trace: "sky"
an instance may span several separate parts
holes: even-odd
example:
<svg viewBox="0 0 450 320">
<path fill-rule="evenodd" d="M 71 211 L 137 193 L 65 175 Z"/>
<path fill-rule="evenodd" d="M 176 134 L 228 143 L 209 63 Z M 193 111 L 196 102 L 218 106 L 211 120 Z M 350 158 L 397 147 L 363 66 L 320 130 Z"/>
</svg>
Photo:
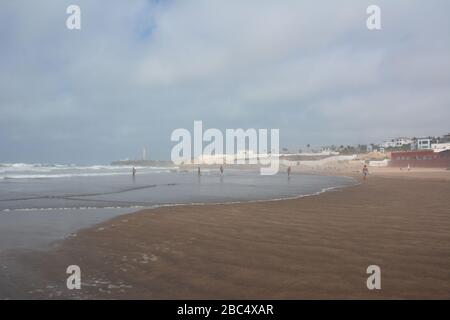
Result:
<svg viewBox="0 0 450 320">
<path fill-rule="evenodd" d="M 306 146 L 378 143 L 397 136 L 417 136 L 440 135 L 450 133 L 450 2 L 443 0 L 420 1 L 414 0 L 345 0 L 341 1 L 257 0 L 125 1 L 115 0 L 27 1 L 0 1 L 0 162 L 99 164 L 126 158 L 138 158 L 144 145 L 151 159 L 169 159 L 171 150 L 176 143 L 170 141 L 171 132 L 179 127 L 193 131 L 193 120 L 202 120 L 204 128 L 280 129 L 280 145 L 296 151 Z M 66 7 L 76 3 L 81 9 L 81 30 L 68 30 Z M 367 6 L 375 4 L 381 8 L 381 30 L 367 30 Z"/>
</svg>

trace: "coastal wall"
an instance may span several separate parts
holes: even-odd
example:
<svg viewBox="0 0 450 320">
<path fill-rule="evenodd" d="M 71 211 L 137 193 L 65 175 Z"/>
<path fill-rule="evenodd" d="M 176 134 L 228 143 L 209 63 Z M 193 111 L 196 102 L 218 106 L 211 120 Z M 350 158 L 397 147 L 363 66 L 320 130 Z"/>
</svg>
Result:
<svg viewBox="0 0 450 320">
<path fill-rule="evenodd" d="M 432 150 L 423 150 L 419 151 L 397 152 L 392 152 L 390 166 L 395 167 L 411 167 L 434 168 L 450 168 L 450 150 L 439 152 L 435 152 Z"/>
</svg>

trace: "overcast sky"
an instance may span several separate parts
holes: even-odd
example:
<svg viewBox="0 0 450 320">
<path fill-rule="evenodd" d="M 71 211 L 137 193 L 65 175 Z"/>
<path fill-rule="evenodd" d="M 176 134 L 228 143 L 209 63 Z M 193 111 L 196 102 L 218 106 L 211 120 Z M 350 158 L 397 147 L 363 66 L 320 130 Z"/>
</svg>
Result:
<svg viewBox="0 0 450 320">
<path fill-rule="evenodd" d="M 169 158 L 172 145 L 170 134 L 174 129 L 183 127 L 192 130 L 194 120 L 202 120 L 207 128 L 280 128 L 281 145 L 297 150 L 307 144 L 318 145 L 370 143 L 397 136 L 441 135 L 450 132 L 450 2 L 446 0 L 332 1 L 197 0 L 185 1 L 99 1 L 15 1 L 0 1 L 0 162 L 77 163 L 81 164 L 108 163 L 112 160 L 138 157 L 143 146 L 147 147 L 151 158 Z M 366 27 L 366 7 L 374 3 L 381 7 L 382 31 L 369 31 Z M 66 9 L 71 3 L 81 6 L 81 30 L 67 30 L 66 25 Z"/>
</svg>

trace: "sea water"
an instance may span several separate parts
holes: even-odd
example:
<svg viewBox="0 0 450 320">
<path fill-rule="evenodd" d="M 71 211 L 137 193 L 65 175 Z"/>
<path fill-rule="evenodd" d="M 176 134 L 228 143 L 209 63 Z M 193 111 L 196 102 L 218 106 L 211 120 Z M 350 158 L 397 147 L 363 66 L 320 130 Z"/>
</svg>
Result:
<svg viewBox="0 0 450 320">
<path fill-rule="evenodd" d="M 45 245 L 56 239 L 62 238 L 77 231 L 121 214 L 133 212 L 145 208 L 151 208 L 167 205 L 241 202 L 284 199 L 316 194 L 339 187 L 352 185 L 356 182 L 352 178 L 301 174 L 295 174 L 288 178 L 285 172 L 270 176 L 260 175 L 258 171 L 226 169 L 222 176 L 218 169 L 202 169 L 200 177 L 195 170 L 182 170 L 176 167 L 137 167 L 137 174 L 133 177 L 131 173 L 132 168 L 125 166 L 91 166 L 28 164 L 0 164 L 0 250 L 22 247 L 26 248 Z"/>
</svg>

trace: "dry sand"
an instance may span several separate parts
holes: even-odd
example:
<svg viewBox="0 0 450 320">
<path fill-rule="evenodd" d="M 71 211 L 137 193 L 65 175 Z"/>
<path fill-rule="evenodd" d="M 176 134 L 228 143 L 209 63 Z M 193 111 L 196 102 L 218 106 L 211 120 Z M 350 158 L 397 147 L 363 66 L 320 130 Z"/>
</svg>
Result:
<svg viewBox="0 0 450 320">
<path fill-rule="evenodd" d="M 51 250 L 39 252 L 13 252 L 14 264 L 14 272 L 6 270 L 2 285 L 3 295 L 15 298 L 115 298 L 176 299 L 180 298 L 229 299 L 380 298 L 450 298 L 450 172 L 442 172 L 431 178 L 421 172 L 393 174 L 374 170 L 368 181 L 357 186 L 295 200 L 241 204 L 166 207 L 118 217 L 56 244 Z M 68 291 L 65 286 L 66 276 L 65 267 L 73 264 L 80 265 L 82 272 L 82 290 Z M 370 265 L 381 266 L 381 290 L 369 291 L 366 286 L 366 268 Z"/>
</svg>

